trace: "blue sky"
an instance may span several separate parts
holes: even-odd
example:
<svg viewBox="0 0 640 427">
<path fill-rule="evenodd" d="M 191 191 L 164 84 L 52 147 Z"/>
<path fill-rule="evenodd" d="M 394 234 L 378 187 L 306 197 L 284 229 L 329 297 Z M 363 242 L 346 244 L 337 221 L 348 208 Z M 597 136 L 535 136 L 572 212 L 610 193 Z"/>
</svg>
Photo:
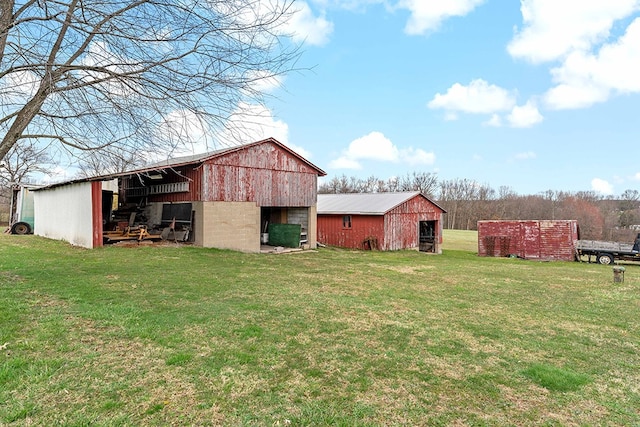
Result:
<svg viewBox="0 0 640 427">
<path fill-rule="evenodd" d="M 266 106 L 240 104 L 232 122 L 245 128 L 244 141 L 231 141 L 228 134 L 207 131 L 178 111 L 159 125 L 159 136 L 166 135 L 170 128 L 186 129 L 192 143 L 179 155 L 209 151 L 208 136 L 213 134 L 218 146 L 273 137 L 290 146 L 329 174 L 325 180 L 340 175 L 386 179 L 414 172 L 436 173 L 441 180 L 466 179 L 497 189 L 505 185 L 520 194 L 536 194 L 547 191 L 593 191 L 606 196 L 640 188 L 640 0 L 300 0 L 295 0 L 294 12 L 282 29 L 294 43 L 301 43 L 303 53 L 297 65 L 300 71 L 262 81 L 261 89 L 270 94 Z M 62 174 L 52 180 L 68 178 L 70 170 L 59 166 Z M 280 0 L 259 0 L 260 7 Z"/>
<path fill-rule="evenodd" d="M 328 178 L 343 175 L 365 178 L 372 175 L 385 179 L 417 171 L 436 173 L 440 179 L 470 179 L 497 189 L 506 185 L 521 194 L 536 194 L 547 190 L 595 191 L 603 195 L 620 194 L 626 189 L 640 189 L 640 0 L 524 0 L 520 2 L 489 0 L 349 0 L 309 0 L 295 3 L 299 10 L 287 27 L 297 40 L 305 40 L 300 66 L 311 70 L 288 74 L 271 94 L 262 131 L 291 146 L 328 173 Z"/>
</svg>

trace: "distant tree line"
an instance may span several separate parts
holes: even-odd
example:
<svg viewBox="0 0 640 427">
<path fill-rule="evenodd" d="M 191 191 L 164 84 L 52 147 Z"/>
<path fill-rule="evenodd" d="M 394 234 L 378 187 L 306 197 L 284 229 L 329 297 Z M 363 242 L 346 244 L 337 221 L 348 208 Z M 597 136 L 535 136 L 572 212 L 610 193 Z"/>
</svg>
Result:
<svg viewBox="0 0 640 427">
<path fill-rule="evenodd" d="M 640 230 L 640 191 L 628 189 L 618 196 L 602 196 L 592 191 L 570 192 L 549 190 L 535 195 L 518 195 L 511 187 L 503 186 L 496 189 L 469 179 L 439 180 L 436 174 L 424 172 L 413 172 L 400 177 L 396 177 L 385 180 L 372 176 L 365 179 L 354 177 L 338 176 L 320 184 L 318 192 L 322 194 L 339 193 L 356 193 L 418 191 L 431 199 L 447 211 L 443 219 L 445 229 L 476 230 L 478 220 L 577 220 L 580 228 L 580 237 L 584 239 L 631 241 Z"/>
</svg>

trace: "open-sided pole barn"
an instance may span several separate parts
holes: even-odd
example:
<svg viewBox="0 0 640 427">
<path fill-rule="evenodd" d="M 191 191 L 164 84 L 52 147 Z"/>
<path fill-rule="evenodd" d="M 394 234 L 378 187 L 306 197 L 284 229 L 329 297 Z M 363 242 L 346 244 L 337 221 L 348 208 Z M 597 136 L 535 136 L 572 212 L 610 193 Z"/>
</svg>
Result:
<svg viewBox="0 0 640 427">
<path fill-rule="evenodd" d="M 272 225 L 298 225 L 301 233 L 300 243 L 309 247 L 316 247 L 316 229 L 317 177 L 326 175 L 323 171 L 277 140 L 270 138 L 265 140 L 203 154 L 174 159 L 132 171 L 57 184 L 38 190 L 34 198 L 36 208 L 35 233 L 44 236 L 63 239 L 80 246 L 91 247 L 101 246 L 104 241 L 115 241 L 122 239 L 117 230 L 139 230 L 132 238 L 160 238 L 168 230 L 172 239 L 190 241 L 199 246 L 231 249 L 252 252 L 260 252 L 261 240 Z"/>
<path fill-rule="evenodd" d="M 374 249 L 387 250 L 416 249 L 424 252 L 441 253 L 442 237 L 442 215 L 445 210 L 419 192 L 401 192 L 393 193 L 318 194 L 318 241 L 327 245 L 358 249 Z"/>
</svg>

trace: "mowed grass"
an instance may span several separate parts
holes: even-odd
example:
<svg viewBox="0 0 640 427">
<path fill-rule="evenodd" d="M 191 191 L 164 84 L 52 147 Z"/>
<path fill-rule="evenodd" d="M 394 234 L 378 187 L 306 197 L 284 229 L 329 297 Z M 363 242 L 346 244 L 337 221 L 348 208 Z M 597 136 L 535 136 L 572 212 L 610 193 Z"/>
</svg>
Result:
<svg viewBox="0 0 640 427">
<path fill-rule="evenodd" d="M 285 255 L 257 255 L 190 247 L 108 247 L 91 251 L 32 236 L 0 236 L 0 425 L 77 426 L 181 425 L 338 426 L 403 425 L 515 426 L 640 425 L 640 266 L 627 266 L 624 283 L 613 283 L 611 267 L 568 262 L 544 263 L 514 259 L 478 258 L 474 251 L 445 249 L 441 256 L 405 251 L 384 253 L 325 249 Z"/>
<path fill-rule="evenodd" d="M 451 250 L 472 252 L 477 254 L 478 250 L 478 232 L 470 230 L 443 230 L 443 250 Z"/>
</svg>

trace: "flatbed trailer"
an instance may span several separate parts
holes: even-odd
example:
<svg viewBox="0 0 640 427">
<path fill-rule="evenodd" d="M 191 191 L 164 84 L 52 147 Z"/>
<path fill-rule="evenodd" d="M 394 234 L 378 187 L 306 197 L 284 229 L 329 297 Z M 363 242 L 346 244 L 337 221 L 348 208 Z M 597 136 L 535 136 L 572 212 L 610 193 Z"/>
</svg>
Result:
<svg viewBox="0 0 640 427">
<path fill-rule="evenodd" d="M 607 265 L 612 264 L 617 260 L 630 261 L 640 261 L 640 232 L 633 244 L 615 242 L 586 240 L 578 240 L 576 243 L 576 251 L 577 259 L 580 260 L 582 256 L 587 256 L 590 263 L 594 258 L 596 263 Z"/>
</svg>

